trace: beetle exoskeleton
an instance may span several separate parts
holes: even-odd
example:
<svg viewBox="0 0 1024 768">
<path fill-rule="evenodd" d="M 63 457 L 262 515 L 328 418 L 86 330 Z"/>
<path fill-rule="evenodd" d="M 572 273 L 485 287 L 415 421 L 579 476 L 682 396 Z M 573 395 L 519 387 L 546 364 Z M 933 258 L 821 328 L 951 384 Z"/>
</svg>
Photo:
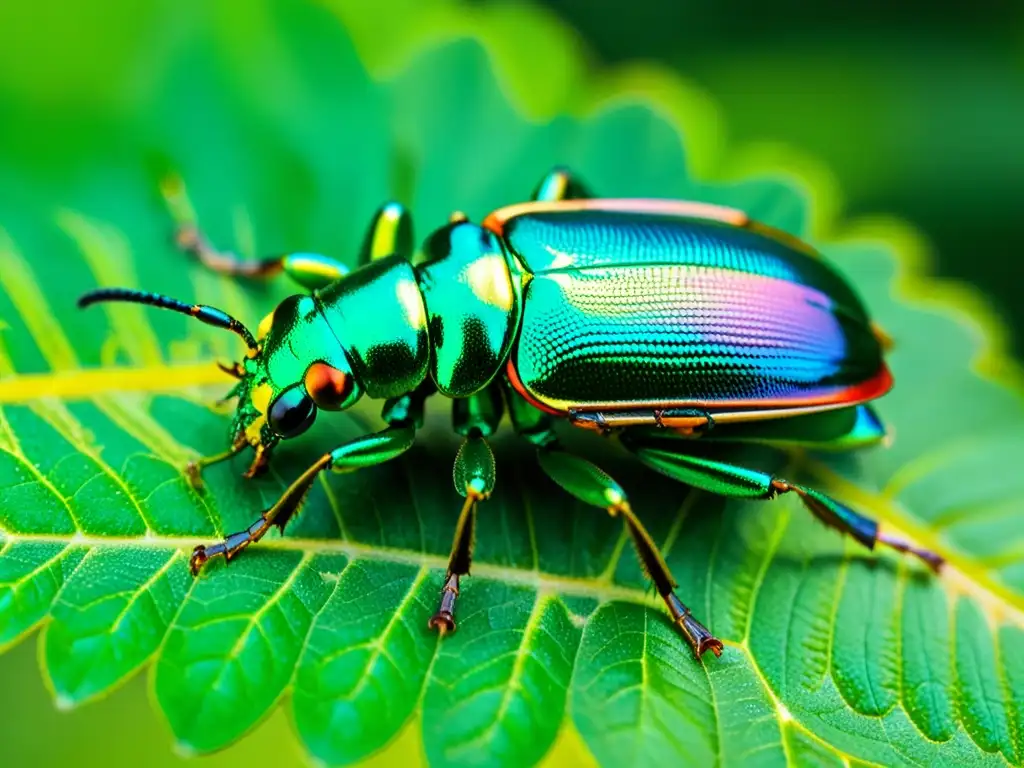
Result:
<svg viewBox="0 0 1024 768">
<path fill-rule="evenodd" d="M 127 289 L 101 289 L 81 298 L 81 306 L 104 300 L 134 301 L 178 311 L 236 333 L 247 343 L 246 357 L 226 371 L 239 380 L 231 394 L 239 398 L 227 452 L 190 464 L 190 479 L 203 467 L 252 447 L 255 452 L 247 477 L 263 470 L 275 445 L 306 430 L 319 412 L 347 409 L 364 394 L 384 400 L 385 430 L 346 442 L 326 453 L 247 529 L 192 552 L 194 574 L 213 557 L 233 558 L 274 525 L 284 528 L 320 471 L 356 469 L 392 459 L 409 449 L 422 422 L 425 399 L 436 394 L 452 399 L 455 430 L 465 439 L 455 461 L 456 490 L 464 497 L 439 606 L 429 626 L 453 632 L 460 581 L 469 571 L 476 508 L 494 489 L 497 471 L 487 440 L 507 412 L 514 430 L 536 446 L 540 465 L 551 479 L 575 497 L 622 520 L 644 566 L 680 631 L 698 657 L 723 646 L 675 594 L 675 581 L 622 487 L 591 462 L 562 450 L 553 427 L 557 420 L 612 436 L 644 464 L 681 482 L 725 496 L 763 500 L 792 492 L 819 518 L 870 548 L 882 543 L 917 556 L 935 570 L 942 558 L 881 531 L 878 523 L 814 489 L 734 464 L 700 448 L 704 444 L 734 441 L 839 449 L 868 447 L 885 437 L 884 426 L 870 405 L 894 384 L 883 355 L 888 344 L 854 290 L 809 244 L 753 221 L 744 212 L 701 203 L 660 200 L 590 198 L 580 181 L 557 169 L 540 184 L 534 200 L 495 210 L 479 225 L 456 213 L 413 254 L 411 217 L 399 203 L 386 203 L 371 222 L 356 271 L 327 256 L 304 253 L 251 262 L 215 250 L 192 223 L 179 230 L 178 244 L 215 271 L 252 278 L 285 273 L 313 293 L 288 297 L 264 320 L 256 339 L 237 320 L 214 308 Z"/>
</svg>

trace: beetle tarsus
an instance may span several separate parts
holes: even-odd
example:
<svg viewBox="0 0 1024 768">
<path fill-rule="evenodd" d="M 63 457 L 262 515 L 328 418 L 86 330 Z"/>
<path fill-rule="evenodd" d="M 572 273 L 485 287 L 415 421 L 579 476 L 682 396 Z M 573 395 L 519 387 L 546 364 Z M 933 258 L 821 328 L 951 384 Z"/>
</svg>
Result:
<svg viewBox="0 0 1024 768">
<path fill-rule="evenodd" d="M 178 224 L 173 236 L 174 245 L 180 250 L 214 271 L 222 274 L 252 278 L 265 278 L 275 276 L 283 270 L 283 261 L 281 257 L 275 257 L 251 260 L 242 258 L 229 251 L 222 251 L 213 246 L 200 229 L 193 222 Z"/>
<path fill-rule="evenodd" d="M 456 626 L 454 615 L 455 604 L 459 593 L 459 575 L 449 573 L 446 578 L 438 610 L 428 621 L 428 627 L 437 631 L 442 635 L 454 633 Z"/>
<path fill-rule="evenodd" d="M 193 576 L 197 576 L 203 567 L 211 560 L 217 557 L 223 557 L 228 563 L 243 550 L 260 540 L 272 524 L 268 512 L 264 513 L 246 529 L 229 535 L 223 541 L 210 545 L 199 545 L 195 547 L 189 561 L 190 570 Z"/>
<path fill-rule="evenodd" d="M 221 542 L 210 545 L 199 545 L 194 548 L 189 561 L 190 570 L 193 576 L 198 576 L 203 567 L 211 560 L 218 557 L 223 557 L 226 563 L 233 559 L 239 552 L 255 540 L 248 531 L 243 531 L 231 535 Z"/>
<path fill-rule="evenodd" d="M 939 573 L 945 562 L 943 557 L 929 550 L 914 546 L 903 540 L 881 532 L 878 537 L 878 542 L 885 544 L 898 551 L 914 555 L 924 562 L 934 573 Z"/>
<path fill-rule="evenodd" d="M 706 651 L 711 651 L 717 657 L 721 656 L 723 649 L 723 643 L 712 635 L 710 631 L 694 617 L 686 605 L 672 592 L 663 597 L 673 617 L 674 624 L 679 627 L 684 637 L 699 660 Z"/>
<path fill-rule="evenodd" d="M 945 560 L 939 555 L 926 549 L 917 547 L 902 539 L 885 533 L 879 530 L 879 524 L 813 489 L 794 484 L 781 479 L 776 478 L 771 480 L 771 494 L 779 494 L 793 492 L 800 496 L 807 508 L 827 525 L 835 528 L 851 536 L 867 548 L 872 549 L 878 544 L 883 544 L 897 551 L 915 556 L 925 563 L 930 570 L 938 574 Z"/>
</svg>

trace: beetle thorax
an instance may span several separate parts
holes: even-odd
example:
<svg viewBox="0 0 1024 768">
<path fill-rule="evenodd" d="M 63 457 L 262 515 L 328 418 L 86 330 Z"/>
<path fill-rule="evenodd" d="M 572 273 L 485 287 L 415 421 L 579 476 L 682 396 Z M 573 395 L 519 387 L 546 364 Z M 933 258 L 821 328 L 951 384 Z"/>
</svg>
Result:
<svg viewBox="0 0 1024 768">
<path fill-rule="evenodd" d="M 413 267 L 403 257 L 391 256 L 374 262 L 357 270 L 317 293 L 315 299 L 338 348 L 344 350 L 355 377 L 369 397 L 386 398 L 401 395 L 413 390 L 427 377 L 429 350 L 426 309 Z"/>
<path fill-rule="evenodd" d="M 450 397 L 465 397 L 483 389 L 500 371 L 508 355 L 518 318 L 518 296 L 500 240 L 496 235 L 478 225 L 458 220 L 438 230 L 428 238 L 424 246 L 426 261 L 416 269 L 427 312 L 432 350 L 430 372 L 440 392 Z"/>
</svg>

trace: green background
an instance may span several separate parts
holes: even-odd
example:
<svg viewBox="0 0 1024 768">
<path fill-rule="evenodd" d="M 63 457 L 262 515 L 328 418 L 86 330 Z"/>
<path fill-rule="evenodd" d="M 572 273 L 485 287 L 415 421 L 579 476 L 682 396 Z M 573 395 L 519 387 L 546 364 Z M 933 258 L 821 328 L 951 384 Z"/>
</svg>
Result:
<svg viewBox="0 0 1024 768">
<path fill-rule="evenodd" d="M 969 3 L 864 1 L 855 3 L 737 0 L 631 0 L 627 14 L 616 0 L 548 0 L 547 5 L 581 32 L 596 64 L 641 59 L 664 63 L 707 92 L 718 104 L 729 144 L 780 141 L 816 156 L 833 174 L 850 216 L 881 212 L 893 214 L 914 224 L 934 245 L 938 272 L 979 285 L 1015 329 L 1014 343 L 1018 356 L 1024 349 L 1024 303 L 1020 299 L 1024 263 L 1024 4 L 1005 0 L 981 0 Z"/>
<path fill-rule="evenodd" d="M 809 17 L 803 3 L 630 3 L 627 18 L 620 3 L 551 2 L 553 12 L 578 29 L 593 67 L 638 58 L 671 66 L 717 101 L 729 143 L 780 142 L 808 151 L 830 168 L 851 212 L 887 211 L 916 223 L 935 246 L 940 272 L 979 284 L 1011 319 L 1020 340 L 1024 309 L 1015 294 L 1022 272 L 1021 180 L 1024 176 L 1024 36 L 1020 12 L 1007 5 L 974 4 L 953 17 L 934 4 L 895 12 L 882 3 L 861 4 L 837 17 L 822 10 Z M 0 5 L 0 94 L 33 93 L 30 114 L 24 101 L 0 98 L 0 120 L 24 136 L 41 124 L 53 130 L 31 135 L 55 170 L 75 150 L 77 126 L 68 131 L 39 119 L 49 108 L 82 101 L 86 121 L 99 128 L 147 90 L 146 65 L 181 43 L 182 29 L 160 24 L 160 4 L 108 3 L 93 8 L 51 1 Z M 170 736 L 147 704 L 143 677 L 113 697 L 69 714 L 57 712 L 40 679 L 32 641 L 0 658 L 0 740 L 5 765 L 136 762 L 143 753 L 148 764 L 175 764 Z M 202 761 L 211 765 L 256 762 L 272 752 L 280 765 L 303 762 L 280 710 L 253 735 L 226 752 Z M 109 739 L 111 721 L 119 723 L 117 743 Z M 123 87 L 106 88 L 112 79 Z"/>
</svg>

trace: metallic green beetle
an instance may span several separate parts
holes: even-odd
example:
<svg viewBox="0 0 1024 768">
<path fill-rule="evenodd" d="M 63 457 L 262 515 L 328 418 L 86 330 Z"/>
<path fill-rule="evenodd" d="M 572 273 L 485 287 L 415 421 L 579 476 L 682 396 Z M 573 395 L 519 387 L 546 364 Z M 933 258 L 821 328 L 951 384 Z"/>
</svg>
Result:
<svg viewBox="0 0 1024 768">
<path fill-rule="evenodd" d="M 650 578 L 697 657 L 723 647 L 674 593 L 677 584 L 622 488 L 594 464 L 563 451 L 552 428 L 554 419 L 614 436 L 642 462 L 683 483 L 726 496 L 765 499 L 793 491 L 817 517 L 872 549 L 879 542 L 916 555 L 937 570 L 941 558 L 879 531 L 879 525 L 817 491 L 709 456 L 696 445 L 728 440 L 850 449 L 876 443 L 885 430 L 867 402 L 888 392 L 893 380 L 883 359 L 884 342 L 855 293 L 807 244 L 752 221 L 742 212 L 710 205 L 660 200 L 594 199 L 568 171 L 555 170 L 541 182 L 532 202 L 501 208 L 476 226 L 460 213 L 428 237 L 414 263 L 411 216 L 397 203 L 385 204 L 373 219 L 355 272 L 327 256 L 298 253 L 250 262 L 213 248 L 191 222 L 179 222 L 178 245 L 221 273 L 258 278 L 285 272 L 312 292 L 286 298 L 260 325 L 256 336 L 221 310 L 127 289 L 101 289 L 81 297 L 80 306 L 110 300 L 139 302 L 182 312 L 240 335 L 249 349 L 243 361 L 225 369 L 239 380 L 231 394 L 239 399 L 228 452 L 190 464 L 187 472 L 196 484 L 202 467 L 254 448 L 250 477 L 264 469 L 275 444 L 307 430 L 319 411 L 346 410 L 363 395 L 384 400 L 385 430 L 346 443 L 323 455 L 246 529 L 210 546 L 197 546 L 189 562 L 195 574 L 214 556 L 230 560 L 275 525 L 284 528 L 321 470 L 347 471 L 391 460 L 412 446 L 427 398 L 436 393 L 452 399 L 454 430 L 465 438 L 454 463 L 455 488 L 464 496 L 438 610 L 428 624 L 443 633 L 453 631 L 461 577 L 469 573 L 476 509 L 495 485 L 495 462 L 487 442 L 507 410 L 514 430 L 535 445 L 543 472 L 576 498 L 622 519 Z"/>
</svg>

